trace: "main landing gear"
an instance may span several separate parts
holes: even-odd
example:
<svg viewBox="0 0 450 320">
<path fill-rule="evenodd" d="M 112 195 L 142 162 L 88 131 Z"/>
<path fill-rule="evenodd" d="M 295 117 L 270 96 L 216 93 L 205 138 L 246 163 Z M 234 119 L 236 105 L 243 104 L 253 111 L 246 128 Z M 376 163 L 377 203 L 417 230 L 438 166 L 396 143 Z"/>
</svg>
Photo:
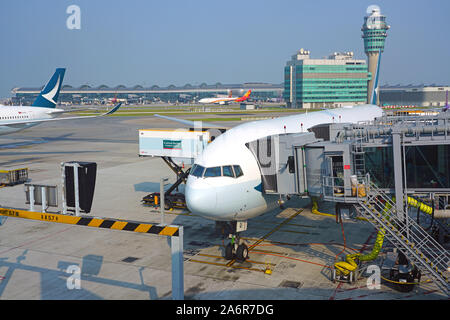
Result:
<svg viewBox="0 0 450 320">
<path fill-rule="evenodd" d="M 248 246 L 241 240 L 240 236 L 240 232 L 247 230 L 247 222 L 239 222 L 234 221 L 230 222 L 216 222 L 216 226 L 220 228 L 221 233 L 224 235 L 228 235 L 228 238 L 232 240 L 225 246 L 225 252 L 224 257 L 228 260 L 232 260 L 234 259 L 239 262 L 244 262 L 249 257 L 249 253 Z"/>
</svg>

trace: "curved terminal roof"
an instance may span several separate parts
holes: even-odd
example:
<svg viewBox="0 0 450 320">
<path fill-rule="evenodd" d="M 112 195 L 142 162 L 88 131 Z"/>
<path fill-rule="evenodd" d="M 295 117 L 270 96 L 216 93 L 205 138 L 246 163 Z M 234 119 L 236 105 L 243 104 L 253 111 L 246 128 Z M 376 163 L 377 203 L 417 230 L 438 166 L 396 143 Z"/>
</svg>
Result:
<svg viewBox="0 0 450 320">
<path fill-rule="evenodd" d="M 275 84 L 256 82 L 251 82 L 240 84 L 223 84 L 219 82 L 215 84 L 210 84 L 202 83 L 199 85 L 186 84 L 179 86 L 172 84 L 165 87 L 161 87 L 157 85 L 153 85 L 150 87 L 144 87 L 141 85 L 135 85 L 131 87 L 128 87 L 122 84 L 110 87 L 104 84 L 97 86 L 91 86 L 86 84 L 76 87 L 66 84 L 62 86 L 62 91 L 73 93 L 76 92 L 103 93 L 110 92 L 116 92 L 131 93 L 135 92 L 142 93 L 150 93 L 154 92 L 156 93 L 165 92 L 169 93 L 174 92 L 174 93 L 191 92 L 203 92 L 222 91 L 244 89 L 254 89 L 258 91 L 278 91 L 284 89 L 284 84 Z M 43 87 L 16 87 L 11 90 L 12 93 L 33 93 L 40 92 Z"/>
</svg>

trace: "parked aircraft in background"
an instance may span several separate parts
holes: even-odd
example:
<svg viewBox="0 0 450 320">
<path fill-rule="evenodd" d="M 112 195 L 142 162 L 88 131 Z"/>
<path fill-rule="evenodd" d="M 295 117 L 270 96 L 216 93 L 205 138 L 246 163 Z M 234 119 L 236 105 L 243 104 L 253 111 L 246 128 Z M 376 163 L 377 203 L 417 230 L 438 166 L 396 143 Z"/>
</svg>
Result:
<svg viewBox="0 0 450 320">
<path fill-rule="evenodd" d="M 65 120 L 82 119 L 92 118 L 112 114 L 120 108 L 121 102 L 109 111 L 99 116 L 82 116 L 57 118 L 55 117 L 61 114 L 69 112 L 62 109 L 57 109 L 56 106 L 65 73 L 65 68 L 57 68 L 51 79 L 40 93 L 31 106 L 0 106 L 0 135 L 8 134 L 20 131 L 34 126 L 44 122 Z"/>
<path fill-rule="evenodd" d="M 225 97 L 207 98 L 203 98 L 199 100 L 199 103 L 206 104 L 220 104 L 222 105 L 227 104 L 231 102 L 241 102 L 246 101 L 249 97 L 251 93 L 251 90 L 249 90 L 241 97 Z"/>
</svg>

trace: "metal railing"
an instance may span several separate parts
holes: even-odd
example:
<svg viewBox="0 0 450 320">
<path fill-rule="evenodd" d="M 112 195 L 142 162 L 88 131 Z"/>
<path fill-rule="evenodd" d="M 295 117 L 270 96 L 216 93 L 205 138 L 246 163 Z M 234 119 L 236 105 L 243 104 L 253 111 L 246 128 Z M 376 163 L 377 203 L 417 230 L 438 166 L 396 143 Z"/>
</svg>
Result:
<svg viewBox="0 0 450 320">
<path fill-rule="evenodd" d="M 340 177 L 328 176 L 322 176 L 322 193 L 324 197 L 324 200 L 337 202 L 358 203 L 359 201 L 367 198 L 367 187 L 370 182 L 370 176 L 366 174 L 365 176 L 352 176 L 354 180 L 349 183 L 344 183 L 344 179 Z"/>
<path fill-rule="evenodd" d="M 359 123 L 346 126 L 337 137 L 336 141 L 342 143 L 346 138 L 350 137 L 354 139 L 358 139 L 360 143 L 367 143 L 373 140 L 377 137 L 390 135 L 394 128 L 401 131 L 409 136 L 413 136 L 417 139 L 423 135 L 439 136 L 444 139 L 448 139 L 450 135 L 450 114 L 438 114 L 440 115 L 424 116 L 384 116 L 376 119 L 372 122 L 368 123 Z"/>
<path fill-rule="evenodd" d="M 423 271 L 435 279 L 437 284 L 448 294 L 449 289 L 448 284 L 448 273 L 447 269 L 450 265 L 450 254 L 420 226 L 404 212 L 398 212 L 395 206 L 395 202 L 374 184 L 369 182 L 366 189 L 367 194 L 367 198 L 359 198 L 357 210 L 360 214 L 367 218 L 377 228 L 383 228 L 387 231 L 386 235 L 390 242 L 398 248 Z"/>
</svg>

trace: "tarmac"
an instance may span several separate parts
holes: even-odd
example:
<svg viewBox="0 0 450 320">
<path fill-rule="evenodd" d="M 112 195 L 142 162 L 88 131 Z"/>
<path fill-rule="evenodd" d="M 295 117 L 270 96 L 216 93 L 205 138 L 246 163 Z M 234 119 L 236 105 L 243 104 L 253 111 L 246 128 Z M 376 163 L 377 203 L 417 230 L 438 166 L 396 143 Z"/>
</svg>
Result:
<svg viewBox="0 0 450 320">
<path fill-rule="evenodd" d="M 444 300 L 448 298 L 431 283 L 418 284 L 411 292 L 399 292 L 394 285 L 382 281 L 380 289 L 370 289 L 367 284 L 368 275 L 362 275 L 356 283 L 332 282 L 331 267 L 336 260 L 342 260 L 347 253 L 370 251 L 376 236 L 376 230 L 366 222 L 347 219 L 341 226 L 333 217 L 312 214 L 309 199 L 294 198 L 280 208 L 250 220 L 242 236 L 250 248 L 249 259 L 243 263 L 226 261 L 223 257 L 224 239 L 216 233 L 214 222 L 181 210 L 165 211 L 165 223 L 184 226 L 184 299 L 201 300 L 405 300 Z M 0 299 L 61 300 L 69 299 L 98 300 L 106 299 L 133 300 L 172 299 L 170 239 L 164 236 L 28 220 L 9 217 L 0 228 Z M 141 199 L 150 192 L 159 191 L 160 177 L 168 177 L 171 183 L 177 178 L 160 158 L 138 157 L 138 129 L 178 127 L 177 123 L 150 117 L 107 117 L 87 120 L 63 121 L 43 124 L 15 134 L 0 136 L 0 170 L 28 167 L 30 183 L 58 184 L 59 207 L 49 207 L 49 212 L 61 212 L 61 162 L 74 161 L 97 162 L 97 175 L 92 211 L 88 216 L 131 220 L 156 224 L 161 222 L 160 210 L 142 204 Z M 0 188 L 0 206 L 28 210 L 23 184 Z M 80 288 L 70 289 L 67 284 L 71 274 L 67 269 L 75 265 L 81 269 Z M 319 210 L 334 213 L 333 206 L 321 202 Z M 226 121 L 226 127 L 237 123 Z"/>
</svg>

